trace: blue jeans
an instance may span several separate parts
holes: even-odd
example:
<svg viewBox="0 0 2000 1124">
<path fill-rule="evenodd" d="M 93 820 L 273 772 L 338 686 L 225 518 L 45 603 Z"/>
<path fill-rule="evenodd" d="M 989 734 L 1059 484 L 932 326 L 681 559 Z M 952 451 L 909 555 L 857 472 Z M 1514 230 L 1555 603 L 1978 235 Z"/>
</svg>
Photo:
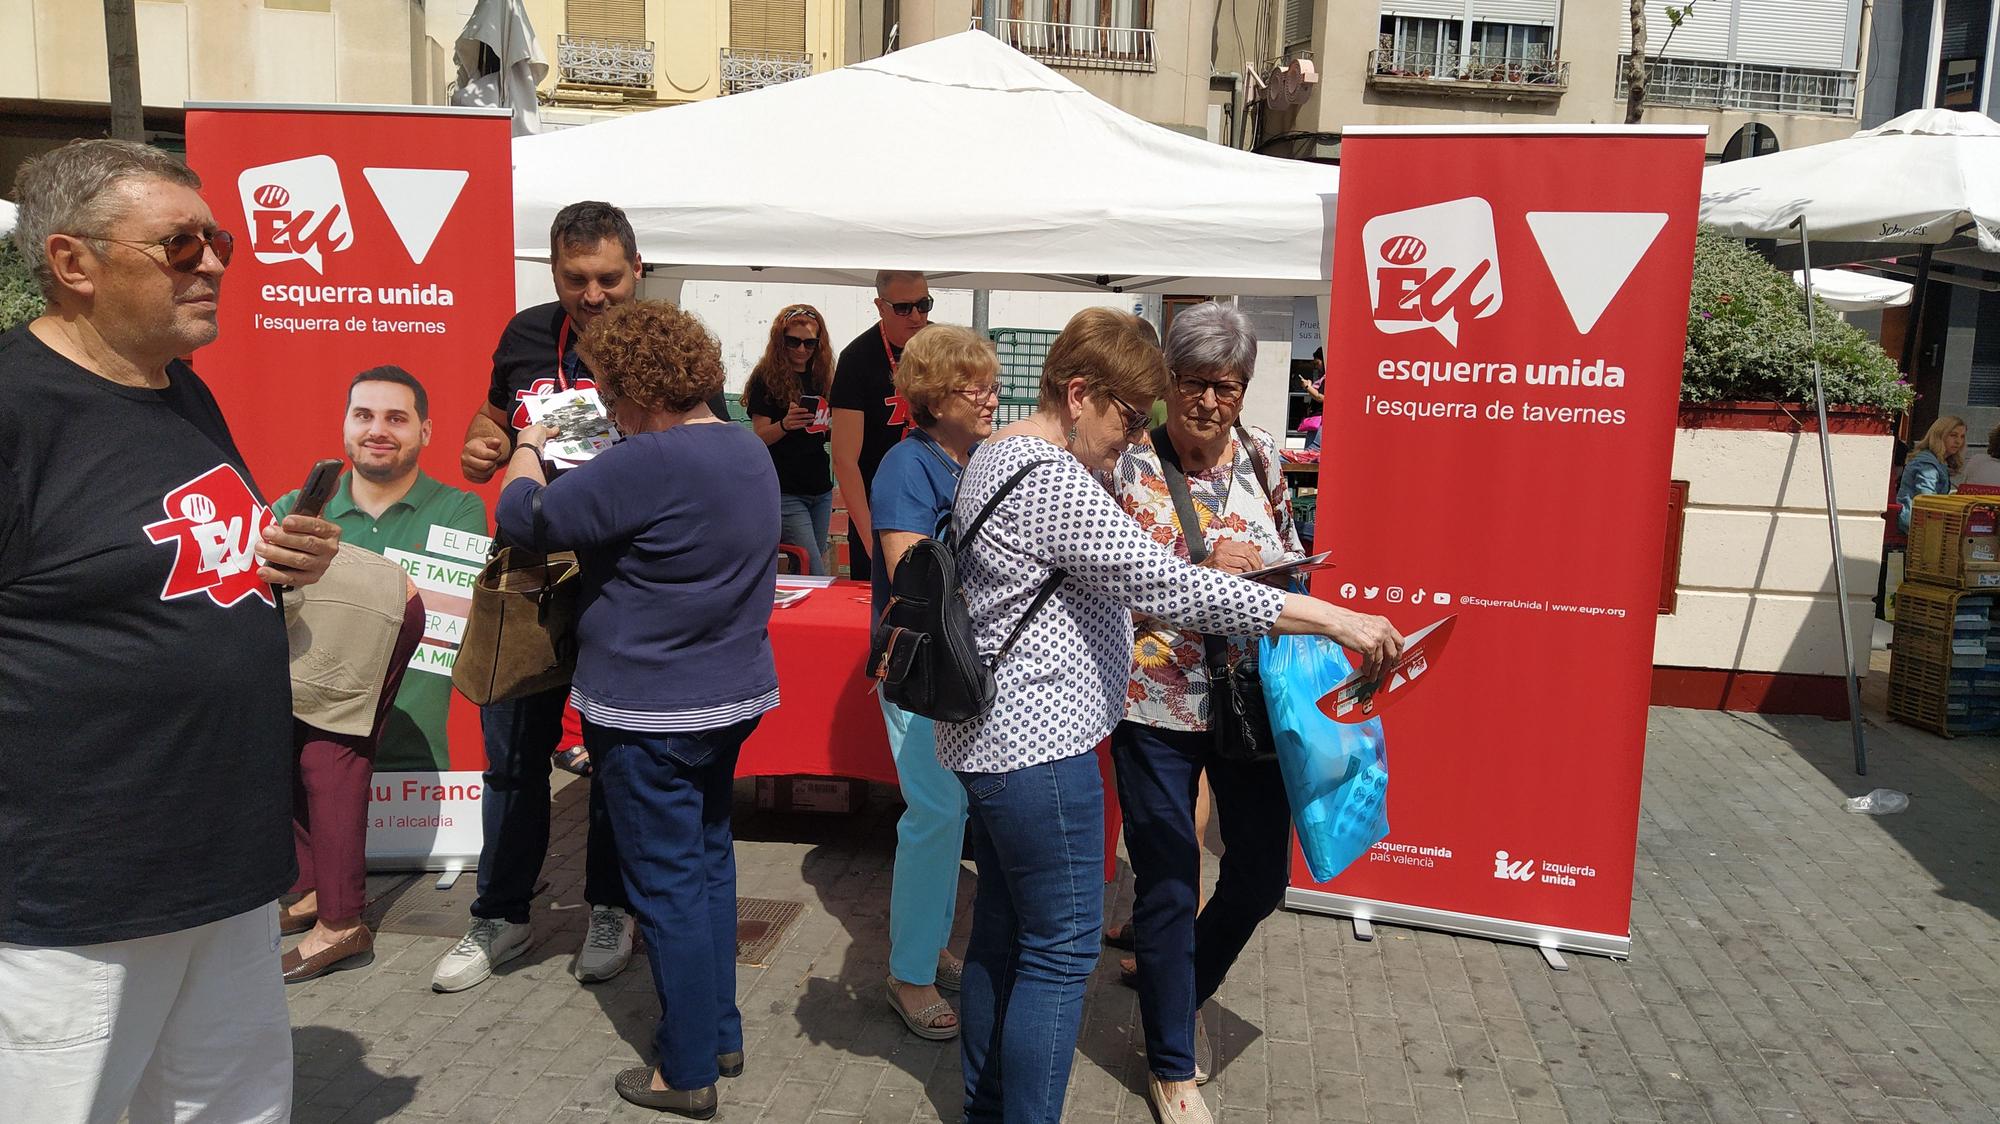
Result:
<svg viewBox="0 0 2000 1124">
<path fill-rule="evenodd" d="M 809 574 L 824 575 L 828 573 L 825 558 L 832 506 L 831 491 L 815 496 L 781 494 L 781 543 L 802 547 L 809 554 Z"/>
<path fill-rule="evenodd" d="M 1213 995 L 1262 920 L 1281 904 L 1288 881 L 1291 816 L 1278 764 L 1223 761 L 1214 754 L 1212 733 L 1169 730 L 1128 721 L 1113 730 L 1111 745 L 1127 849 L 1134 875 L 1136 894 L 1131 924 L 1138 967 L 1138 988 L 1150 1070 L 1163 1081 L 1191 1080 L 1195 1072 L 1193 1028 L 1196 1011 Z M 1194 809 L 1199 777 L 1205 768 L 1225 849 L 1214 894 L 1196 917 L 1201 859 L 1194 827 Z"/>
<path fill-rule="evenodd" d="M 1101 775 L 1094 755 L 1086 754 L 998 774 L 958 773 L 969 797 L 970 821 L 979 876 L 959 1014 L 968 1124 L 1059 1124 L 1082 1016 L 1086 985 L 1100 953 L 1103 881 L 1103 796 Z"/>
<path fill-rule="evenodd" d="M 948 942 L 953 925 L 967 811 L 966 789 L 937 759 L 933 720 L 901 710 L 884 697 L 880 699 L 890 746 L 906 807 L 898 822 L 890 905 L 890 971 L 898 981 L 915 985 L 935 984 L 937 962 Z"/>
<path fill-rule="evenodd" d="M 526 923 L 549 843 L 551 756 L 562 738 L 562 716 L 570 689 L 563 687 L 481 707 L 481 724 L 487 757 L 482 804 L 483 838 L 477 878 L 477 897 L 470 911 L 474 917 Z M 590 782 L 584 897 L 589 904 L 630 909 L 618 868 L 617 849 L 598 781 Z"/>
<path fill-rule="evenodd" d="M 645 942 L 661 1013 L 654 1037 L 659 1073 L 673 1089 L 698 1089 L 717 1083 L 717 1055 L 743 1049 L 742 1019 L 735 1001 L 736 875 L 731 824 L 733 778 L 740 747 L 758 723 L 753 719 L 730 726 L 696 733 L 658 734 L 626 731 L 584 722 L 585 742 L 620 838 L 625 841 L 618 855 Z"/>
</svg>

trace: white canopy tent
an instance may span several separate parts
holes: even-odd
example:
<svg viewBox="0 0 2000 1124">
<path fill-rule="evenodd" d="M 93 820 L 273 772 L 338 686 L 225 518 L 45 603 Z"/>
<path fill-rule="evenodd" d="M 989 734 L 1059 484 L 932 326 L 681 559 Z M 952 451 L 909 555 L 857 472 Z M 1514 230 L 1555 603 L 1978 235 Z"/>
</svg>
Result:
<svg viewBox="0 0 2000 1124">
<path fill-rule="evenodd" d="M 923 270 L 942 286 L 1024 290 L 1323 295 L 1329 287 L 1336 169 L 1252 155 L 1132 118 L 988 35 L 969 31 L 831 72 L 755 91 L 514 141 L 515 257 L 546 261 L 548 226 L 559 207 L 582 198 L 606 199 L 626 210 L 652 277 L 868 285 L 877 269 Z"/>
</svg>

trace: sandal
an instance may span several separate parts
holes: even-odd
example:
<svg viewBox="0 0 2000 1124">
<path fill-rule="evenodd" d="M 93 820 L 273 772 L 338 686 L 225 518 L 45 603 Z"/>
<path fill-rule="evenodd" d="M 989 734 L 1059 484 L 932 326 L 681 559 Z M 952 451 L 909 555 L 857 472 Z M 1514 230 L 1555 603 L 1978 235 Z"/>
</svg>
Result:
<svg viewBox="0 0 2000 1124">
<path fill-rule="evenodd" d="M 1137 989 L 1139 980 L 1139 971 L 1135 958 L 1127 957 L 1121 959 L 1119 963 L 1119 981 L 1124 987 Z"/>
<path fill-rule="evenodd" d="M 1102 939 L 1104 944 L 1129 951 L 1134 949 L 1133 930 L 1133 924 L 1129 920 L 1122 924 L 1105 928 Z"/>
<path fill-rule="evenodd" d="M 588 752 L 583 745 L 575 745 L 556 754 L 551 758 L 557 767 L 578 776 L 588 777 L 592 775 L 592 768 Z"/>
<path fill-rule="evenodd" d="M 944 1015 L 956 1016 L 949 1004 L 941 1000 L 915 1012 L 907 1011 L 898 999 L 894 979 L 890 978 L 887 984 L 887 1002 L 914 1035 L 930 1041 L 947 1041 L 959 1037 L 959 1027 L 956 1022 L 948 1026 L 938 1026 L 937 1022 Z"/>
<path fill-rule="evenodd" d="M 957 995 L 961 991 L 964 965 L 962 961 L 951 961 L 941 958 L 936 970 L 935 985 L 939 991 Z"/>
</svg>

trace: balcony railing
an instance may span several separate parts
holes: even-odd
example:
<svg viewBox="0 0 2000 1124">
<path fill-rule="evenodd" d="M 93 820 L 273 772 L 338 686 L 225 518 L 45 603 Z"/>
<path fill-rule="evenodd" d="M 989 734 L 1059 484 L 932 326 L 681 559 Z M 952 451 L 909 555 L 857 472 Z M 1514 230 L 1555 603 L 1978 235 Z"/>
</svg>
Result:
<svg viewBox="0 0 2000 1124">
<path fill-rule="evenodd" d="M 810 53 L 796 51 L 733 48 L 723 48 L 720 53 L 722 91 L 724 95 L 745 92 L 809 76 L 813 73 Z"/>
<path fill-rule="evenodd" d="M 1559 98 L 1569 85 L 1569 65 L 1545 51 L 1505 54 L 1486 54 L 1476 47 L 1461 54 L 1455 43 L 1446 43 L 1443 50 L 1398 48 L 1385 44 L 1368 53 L 1368 79 L 1371 87 L 1483 97 Z"/>
<path fill-rule="evenodd" d="M 1813 69 L 1744 63 L 1728 63 L 1656 58 L 1649 63 L 1644 102 L 1653 105 L 1854 117 L 1858 92 L 1857 71 Z M 1620 54 L 1616 90 L 1625 90 L 1630 54 Z"/>
<path fill-rule="evenodd" d="M 1152 28 L 1108 27 L 1074 23 L 1004 19 L 996 21 L 996 36 L 1023 53 L 1057 68 L 1150 72 L 1157 68 L 1156 35 Z M 974 15 L 970 27 L 981 29 L 982 18 Z"/>
<path fill-rule="evenodd" d="M 558 36 L 557 60 L 560 79 L 564 84 L 650 91 L 654 86 L 654 50 L 651 41 L 612 39 L 589 39 Z"/>
</svg>

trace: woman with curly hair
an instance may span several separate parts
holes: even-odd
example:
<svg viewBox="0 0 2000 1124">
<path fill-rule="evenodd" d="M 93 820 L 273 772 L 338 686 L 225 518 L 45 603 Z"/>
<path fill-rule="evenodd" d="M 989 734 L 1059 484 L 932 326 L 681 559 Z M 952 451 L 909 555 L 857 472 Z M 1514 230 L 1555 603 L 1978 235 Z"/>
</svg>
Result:
<svg viewBox="0 0 2000 1124">
<path fill-rule="evenodd" d="M 810 574 L 826 575 L 825 554 L 832 503 L 832 485 L 826 400 L 832 381 L 833 365 L 824 318 L 812 305 L 796 304 L 782 309 L 771 324 L 766 349 L 753 369 L 741 398 L 755 431 L 768 447 L 779 484 L 782 521 L 780 542 L 807 550 Z"/>
<path fill-rule="evenodd" d="M 642 301 L 611 308 L 586 327 L 578 346 L 624 439 L 584 465 L 546 483 L 540 449 L 553 434 L 543 425 L 520 430 L 495 515 L 501 536 L 539 551 L 576 550 L 583 562 L 572 698 L 583 718 L 585 740 L 618 840 L 620 868 L 647 946 L 662 1013 L 654 1036 L 658 1064 L 625 1069 L 615 1080 L 616 1093 L 635 1104 L 700 1119 L 716 1114 L 718 1076 L 736 1076 L 744 1065 L 742 1020 L 735 1001 L 736 880 L 730 820 L 732 779 L 740 746 L 779 697 L 768 628 L 777 549 L 778 487 L 772 464 L 751 432 L 716 417 L 706 403 L 723 381 L 719 343 L 695 317 L 664 301 Z"/>
</svg>

